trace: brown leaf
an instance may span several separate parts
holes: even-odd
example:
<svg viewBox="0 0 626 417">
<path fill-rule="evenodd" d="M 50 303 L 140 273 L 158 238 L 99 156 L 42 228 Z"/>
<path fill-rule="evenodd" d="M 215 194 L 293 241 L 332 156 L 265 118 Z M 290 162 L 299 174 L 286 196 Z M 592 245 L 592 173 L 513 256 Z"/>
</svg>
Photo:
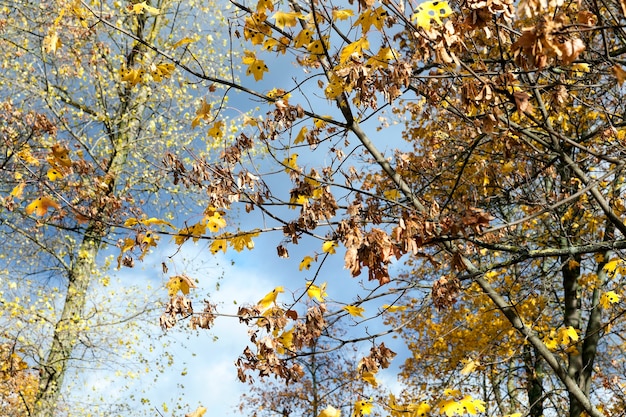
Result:
<svg viewBox="0 0 626 417">
<path fill-rule="evenodd" d="M 521 115 L 530 110 L 531 108 L 529 100 L 530 96 L 528 93 L 521 91 L 515 91 L 513 95 L 518 113 Z"/>
<path fill-rule="evenodd" d="M 626 78 L 626 72 L 620 65 L 616 64 L 611 69 L 611 71 L 616 78 L 619 85 L 621 86 Z"/>
</svg>

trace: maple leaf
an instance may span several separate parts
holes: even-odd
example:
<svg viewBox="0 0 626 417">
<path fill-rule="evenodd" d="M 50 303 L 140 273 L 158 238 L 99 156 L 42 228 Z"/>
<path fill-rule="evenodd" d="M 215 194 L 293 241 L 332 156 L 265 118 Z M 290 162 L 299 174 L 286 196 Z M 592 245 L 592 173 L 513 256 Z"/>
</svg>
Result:
<svg viewBox="0 0 626 417">
<path fill-rule="evenodd" d="M 47 172 L 47 176 L 50 181 L 55 181 L 55 180 L 63 178 L 63 174 L 58 169 L 54 168 L 50 168 Z"/>
<path fill-rule="evenodd" d="M 300 129 L 300 130 L 293 143 L 296 145 L 304 142 L 305 140 L 306 135 L 308 132 L 308 128 L 305 126 Z"/>
<path fill-rule="evenodd" d="M 329 296 L 328 295 L 325 291 L 326 285 L 326 283 L 324 283 L 320 286 L 319 287 L 313 284 L 314 283 L 309 281 L 308 283 L 307 281 L 307 294 L 311 299 L 315 299 L 319 302 L 323 302 L 325 297 Z"/>
<path fill-rule="evenodd" d="M 277 339 L 283 347 L 279 349 L 279 353 L 282 354 L 287 350 L 288 350 L 292 349 L 293 345 L 293 334 L 294 330 L 293 328 L 289 330 L 282 332 L 280 336 Z"/>
<path fill-rule="evenodd" d="M 352 10 L 348 9 L 334 9 L 332 12 L 333 19 L 336 20 L 340 21 L 342 20 L 346 20 L 350 17 L 354 16 L 354 12 Z"/>
<path fill-rule="evenodd" d="M 543 341 L 547 348 L 551 350 L 555 350 L 558 346 L 558 343 L 556 331 L 552 328 L 549 333 L 544 337 Z"/>
<path fill-rule="evenodd" d="M 68 168 L 72 166 L 72 162 L 69 156 L 69 149 L 65 147 L 59 143 L 55 143 L 55 144 L 51 146 L 51 153 L 47 159 L 52 165 L 59 165 Z"/>
<path fill-rule="evenodd" d="M 620 298 L 620 296 L 613 291 L 610 291 L 603 293 L 600 298 L 599 303 L 602 307 L 602 308 L 606 309 L 610 308 L 611 304 L 614 304 L 619 302 Z"/>
<path fill-rule="evenodd" d="M 314 261 L 314 258 L 310 256 L 305 256 L 301 262 L 299 266 L 299 270 L 301 271 L 304 269 L 309 270 L 312 262 Z"/>
<path fill-rule="evenodd" d="M 204 407 L 200 406 L 194 411 L 190 413 L 185 414 L 185 417 L 201 417 L 206 413 L 207 409 Z"/>
<path fill-rule="evenodd" d="M 227 240 L 225 239 L 216 239 L 211 243 L 210 247 L 210 251 L 213 255 L 214 254 L 218 253 L 220 250 L 226 253 L 227 247 Z"/>
<path fill-rule="evenodd" d="M 362 37 L 362 38 L 356 41 L 351 43 L 342 49 L 340 53 L 340 63 L 344 63 L 353 56 L 357 56 L 358 58 L 362 57 L 362 51 L 365 49 L 369 49 L 369 42 L 366 37 Z"/>
<path fill-rule="evenodd" d="M 328 405 L 325 409 L 321 411 L 318 417 L 340 417 L 341 413 L 342 412 L 338 409 L 333 408 L 335 407 Z"/>
<path fill-rule="evenodd" d="M 226 227 L 226 221 L 224 220 L 219 212 L 215 211 L 212 215 L 207 218 L 208 221 L 207 226 L 211 232 L 215 233 L 219 231 L 220 228 L 222 228 Z"/>
<path fill-rule="evenodd" d="M 56 54 L 57 50 L 61 47 L 62 44 L 56 31 L 52 31 L 44 37 L 43 42 L 43 49 L 45 53 L 49 53 Z"/>
<path fill-rule="evenodd" d="M 403 306 L 395 305 L 388 305 L 386 304 L 381 307 L 386 311 L 392 313 L 399 311 L 403 311 L 407 309 L 409 307 L 404 305 Z"/>
<path fill-rule="evenodd" d="M 219 140 L 220 139 L 224 136 L 224 132 L 223 129 L 225 124 L 223 120 L 218 120 L 220 121 L 215 122 L 211 128 L 207 131 L 208 136 L 212 137 Z"/>
<path fill-rule="evenodd" d="M 471 396 L 467 395 L 459 401 L 459 403 L 465 412 L 474 415 L 485 411 L 485 404 L 482 400 L 474 399 Z"/>
<path fill-rule="evenodd" d="M 246 248 L 251 251 L 254 247 L 254 241 L 251 239 L 254 237 L 259 236 L 259 232 L 250 233 L 242 234 L 235 236 L 230 239 L 230 242 L 232 246 L 237 252 L 241 252 L 244 248 Z"/>
<path fill-rule="evenodd" d="M 337 242 L 333 240 L 329 241 L 325 241 L 322 246 L 322 250 L 324 253 L 335 254 L 336 252 L 335 248 L 338 246 Z"/>
<path fill-rule="evenodd" d="M 432 0 L 434 1 L 427 1 L 418 5 L 412 18 L 416 23 L 417 26 L 429 31 L 431 27 L 431 20 L 436 21 L 440 26 L 442 23 L 441 19 L 451 15 L 452 11 L 447 1 Z"/>
<path fill-rule="evenodd" d="M 144 73 L 144 69 L 120 69 L 121 79 L 122 82 L 128 82 L 132 86 L 134 86 L 140 82 L 142 78 Z"/>
<path fill-rule="evenodd" d="M 373 24 L 378 30 L 382 30 L 383 24 L 389 13 L 381 6 L 373 10 L 367 9 L 362 13 L 361 13 L 354 24 L 354 26 L 360 25 L 362 30 L 362 34 L 367 33 Z"/>
<path fill-rule="evenodd" d="M 618 84 L 621 86 L 626 78 L 626 70 L 624 70 L 622 66 L 618 64 L 615 64 L 612 68 L 611 66 L 611 71 L 613 75 L 617 80 Z"/>
<path fill-rule="evenodd" d="M 247 50 L 244 52 L 244 56 L 242 60 L 245 65 L 249 65 L 246 71 L 246 75 L 253 75 L 256 81 L 262 80 L 264 72 L 269 71 L 266 65 L 263 60 L 257 59 L 255 53 Z"/>
<path fill-rule="evenodd" d="M 284 292 L 284 288 L 283 286 L 279 286 L 275 288 L 274 288 L 271 292 L 265 295 L 257 304 L 262 309 L 260 310 L 265 310 L 269 308 L 271 305 L 276 303 L 276 299 L 279 293 L 283 293 Z"/>
<path fill-rule="evenodd" d="M 156 15 L 160 13 L 159 9 L 151 6 L 147 5 L 146 1 L 141 2 L 133 4 L 128 6 L 128 10 L 133 13 L 136 14 L 141 14 L 145 11 L 152 14 Z"/>
<path fill-rule="evenodd" d="M 192 280 L 188 276 L 184 275 L 176 275 L 171 277 L 166 284 L 167 290 L 170 297 L 174 296 L 180 290 L 184 295 L 189 294 L 190 288 L 196 288 L 196 286 Z"/>
<path fill-rule="evenodd" d="M 291 156 L 287 157 L 283 160 L 283 164 L 286 166 L 285 170 L 288 174 L 291 170 L 295 171 L 299 171 L 299 166 L 298 168 L 297 162 L 298 154 L 293 153 Z"/>
<path fill-rule="evenodd" d="M 311 43 L 312 39 L 313 33 L 311 29 L 306 28 L 301 31 L 294 39 L 294 47 L 296 48 L 300 48 Z"/>
<path fill-rule="evenodd" d="M 464 375 L 467 375 L 471 373 L 479 366 L 480 366 L 480 362 L 472 359 L 465 359 L 461 361 L 461 362 L 465 364 L 460 373 Z"/>
<path fill-rule="evenodd" d="M 201 100 L 201 104 L 200 108 L 196 111 L 196 117 L 193 119 L 192 124 L 192 128 L 194 128 L 200 124 L 201 120 L 208 120 L 210 116 L 211 109 L 211 105 L 206 102 L 204 98 L 202 99 Z"/>
<path fill-rule="evenodd" d="M 47 213 L 48 209 L 52 207 L 59 211 L 60 205 L 56 201 L 51 198 L 47 196 L 42 196 L 32 202 L 26 206 L 25 210 L 26 214 L 30 215 L 34 212 L 38 216 L 43 216 Z"/>
<path fill-rule="evenodd" d="M 271 17 L 275 19 L 275 24 L 278 28 L 282 30 L 286 27 L 292 27 L 298 25 L 298 19 L 304 19 L 305 16 L 299 12 L 286 12 L 278 11 Z"/>
<path fill-rule="evenodd" d="M 369 371 L 365 371 L 361 373 L 361 378 L 366 382 L 371 385 L 371 386 L 376 387 L 378 386 L 378 382 L 375 377 L 374 373 Z"/>
<path fill-rule="evenodd" d="M 615 273 L 618 268 L 618 267 L 622 262 L 622 260 L 618 258 L 614 258 L 610 260 L 603 266 L 603 270 L 608 276 L 612 277 Z"/>
<path fill-rule="evenodd" d="M 440 401 L 437 405 L 440 414 L 444 414 L 449 417 L 456 415 L 454 414 L 462 415 L 464 412 L 463 406 L 458 402 L 453 399 L 447 398 L 449 399 L 444 399 Z"/>
<path fill-rule="evenodd" d="M 362 313 L 366 310 L 363 307 L 351 305 L 347 305 L 342 308 L 342 309 L 348 312 L 351 316 L 356 317 L 363 317 Z"/>
<path fill-rule="evenodd" d="M 24 182 L 20 182 L 17 186 L 14 187 L 10 194 L 10 196 L 17 198 L 21 198 L 22 195 L 26 184 Z"/>
<path fill-rule="evenodd" d="M 175 43 L 170 47 L 173 49 L 175 49 L 183 45 L 195 42 L 195 40 L 189 37 L 184 37 Z"/>
<path fill-rule="evenodd" d="M 355 402 L 354 407 L 354 416 L 357 417 L 361 417 L 361 416 L 370 414 L 372 412 L 373 406 L 373 404 L 371 398 L 368 402 L 367 400 L 362 400 Z"/>
</svg>

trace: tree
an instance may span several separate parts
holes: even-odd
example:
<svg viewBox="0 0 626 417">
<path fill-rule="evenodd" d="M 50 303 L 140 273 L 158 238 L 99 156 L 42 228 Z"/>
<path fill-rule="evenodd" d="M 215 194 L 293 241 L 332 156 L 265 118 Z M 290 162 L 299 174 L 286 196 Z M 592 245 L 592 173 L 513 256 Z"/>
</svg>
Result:
<svg viewBox="0 0 626 417">
<path fill-rule="evenodd" d="M 421 355 L 423 337 L 438 341 L 450 334 L 451 319 L 468 329 L 459 343 L 440 343 L 441 361 L 431 359 L 437 350 L 425 350 L 430 362 L 422 368 L 408 363 L 406 377 L 426 376 L 429 395 L 399 409 L 393 398 L 386 405 L 392 414 L 415 413 L 475 414 L 498 409 L 509 414 L 601 415 L 621 410 L 621 400 L 604 381 L 619 385 L 624 377 L 605 364 L 621 360 L 622 305 L 620 301 L 626 228 L 622 218 L 624 114 L 622 57 L 626 51 L 621 25 L 625 10 L 616 1 L 566 3 L 558 1 L 424 2 L 416 6 L 400 2 L 363 0 L 345 7 L 326 2 L 271 2 L 262 0 L 250 5 L 233 2 L 239 11 L 239 35 L 248 43 L 242 61 L 248 76 L 243 83 L 205 74 L 153 44 L 148 47 L 193 79 L 230 87 L 265 103 L 266 116 L 247 119 L 233 144 L 224 144 L 219 162 L 199 157 L 187 164 L 171 152 L 164 157 L 167 171 L 180 183 L 203 194 L 212 208 L 202 220 L 178 230 L 175 241 L 210 239 L 212 252 L 251 249 L 257 233 L 283 230 L 276 248 L 283 258 L 294 245 L 306 245 L 308 252 L 298 268 L 308 275 L 300 290 L 319 303 L 303 311 L 297 295 L 287 306 L 278 301 L 283 288 L 273 290 L 256 305 L 240 308 L 239 319 L 255 329 L 238 365 L 242 381 L 251 371 L 297 381 L 303 370 L 291 360 L 317 340 L 335 317 L 376 317 L 406 307 L 407 318 L 420 315 L 430 322 L 406 327 L 404 334 Z M 380 287 L 330 301 L 320 290 L 326 260 L 337 252 L 343 252 L 345 266 L 355 278 L 367 269 L 367 280 Z M 179 277 L 170 281 L 171 300 L 161 323 L 170 328 L 178 314 L 192 314 L 189 280 Z M 237 203 L 264 217 L 263 227 L 253 230 L 228 229 L 228 211 Z M 302 73 L 268 91 L 250 86 L 275 72 L 290 55 Z M 393 355 L 381 343 L 363 360 L 367 371 L 375 374 Z M 220 140 L 222 110 L 202 107 L 197 115 L 208 122 L 209 135 Z M 202 313 L 193 316 L 192 325 L 209 327 L 217 312 L 209 301 Z M 430 284 L 433 308 L 411 300 L 411 291 Z M 259 142 L 267 148 L 266 159 L 250 159 L 250 150 Z M 347 338 L 344 343 L 377 339 L 383 332 Z M 397 261 L 411 272 L 399 277 L 388 270 Z M 390 308 L 375 305 L 383 295 L 396 301 Z M 470 330 L 487 323 L 488 333 L 479 338 Z M 367 414 L 372 407 L 360 402 L 354 414 Z M 468 394 L 483 381 L 481 398 Z M 484 362 L 477 356 L 500 344 Z M 506 390 L 502 381 L 526 391 Z M 403 320 L 387 333 L 407 325 Z M 268 64 L 263 56 L 277 58 Z"/>
<path fill-rule="evenodd" d="M 296 359 L 302 367 L 304 375 L 297 381 L 285 386 L 281 381 L 263 378 L 251 386 L 250 393 L 242 395 L 239 406 L 239 413 L 261 417 L 281 416 L 286 417 L 293 416 L 316 417 L 324 410 L 336 409 L 347 415 L 352 414 L 354 398 L 368 398 L 372 387 L 377 387 L 378 383 L 373 377 L 367 381 L 361 378 L 354 378 L 354 371 L 357 367 L 356 353 L 343 350 L 336 350 L 329 346 L 320 346 L 314 345 L 306 354 Z"/>
<path fill-rule="evenodd" d="M 175 67 L 145 46 L 156 43 L 185 61 L 189 60 L 210 69 L 217 61 L 218 46 L 206 42 L 221 39 L 212 29 L 221 25 L 222 14 L 209 4 L 198 4 L 194 1 L 103 2 L 99 1 L 60 0 L 44 3 L 25 0 L 0 3 L 0 44 L 3 51 L 0 98 L 1 182 L 0 231 L 3 243 L 0 297 L 3 346 L 8 343 L 37 376 L 37 390 L 30 385 L 17 393 L 24 403 L 13 405 L 33 416 L 56 416 L 72 405 L 60 396 L 68 368 L 118 362 L 110 353 L 131 354 L 140 335 L 140 316 L 153 313 L 158 302 L 149 293 L 139 297 L 130 285 L 117 293 L 120 304 L 126 292 L 126 307 L 114 307 L 116 299 L 94 298 L 111 284 L 107 271 L 116 262 L 106 258 L 106 247 L 117 246 L 125 251 L 135 249 L 142 258 L 155 244 L 157 238 L 150 230 L 168 226 L 166 221 L 154 221 L 154 216 L 165 217 L 174 211 L 191 213 L 199 209 L 180 198 L 176 187 L 155 169 L 166 149 L 179 150 L 202 138 L 187 129 L 196 92 L 176 76 Z M 144 230 L 141 236 L 131 235 L 125 222 L 133 216 Z M 204 51 L 191 57 L 185 48 L 191 42 L 204 47 Z M 99 19 L 117 23 L 121 32 L 112 30 Z M 124 255 L 116 263 L 130 265 L 134 260 Z"/>
</svg>

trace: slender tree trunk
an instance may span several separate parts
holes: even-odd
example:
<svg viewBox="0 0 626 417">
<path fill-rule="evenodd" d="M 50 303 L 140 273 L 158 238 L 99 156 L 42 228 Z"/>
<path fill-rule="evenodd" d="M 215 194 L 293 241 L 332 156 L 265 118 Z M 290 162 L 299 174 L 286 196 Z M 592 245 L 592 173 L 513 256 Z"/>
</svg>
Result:
<svg viewBox="0 0 626 417">
<path fill-rule="evenodd" d="M 543 401 L 543 396 L 544 392 L 543 385 L 543 377 L 544 373 L 541 356 L 538 353 L 532 346 L 526 345 L 524 347 L 524 362 L 527 376 L 526 377 L 528 402 L 530 407 L 529 417 L 542 417 L 544 412 Z"/>
<path fill-rule="evenodd" d="M 97 225 L 93 221 L 85 233 L 84 238 L 78 249 L 81 255 L 72 265 L 68 275 L 68 285 L 62 314 L 54 329 L 53 338 L 46 360 L 40 367 L 40 375 L 39 388 L 33 412 L 34 417 L 52 417 L 56 409 L 68 364 L 73 350 L 77 343 L 80 329 L 79 324 L 82 319 L 86 301 L 86 297 L 95 260 L 101 241 L 102 234 L 97 230 Z"/>
</svg>

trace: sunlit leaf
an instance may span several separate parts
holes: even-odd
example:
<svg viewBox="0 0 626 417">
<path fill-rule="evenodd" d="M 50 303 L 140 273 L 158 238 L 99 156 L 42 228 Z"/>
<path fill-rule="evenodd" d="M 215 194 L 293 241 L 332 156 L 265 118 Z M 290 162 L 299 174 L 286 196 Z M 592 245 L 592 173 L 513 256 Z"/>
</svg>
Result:
<svg viewBox="0 0 626 417">
<path fill-rule="evenodd" d="M 189 294 L 191 288 L 196 288 L 195 284 L 188 276 L 184 275 L 177 275 L 171 277 L 166 284 L 168 291 L 170 297 L 175 295 L 179 291 L 185 294 Z"/>
<path fill-rule="evenodd" d="M 42 196 L 32 202 L 26 206 L 25 211 L 28 215 L 34 213 L 38 216 L 44 216 L 47 212 L 49 208 L 53 208 L 59 211 L 60 205 L 56 201 L 51 198 L 46 196 Z"/>
<path fill-rule="evenodd" d="M 328 295 L 325 290 L 326 286 L 326 283 L 321 284 L 319 287 L 311 282 L 307 282 L 307 294 L 310 298 L 315 300 L 319 302 L 323 302 L 325 297 L 329 296 Z"/>
<path fill-rule="evenodd" d="M 278 295 L 279 294 L 284 292 L 284 288 L 283 286 L 279 286 L 275 288 L 274 288 L 271 292 L 267 294 L 257 303 L 260 307 L 263 310 L 267 309 L 276 303 L 276 299 Z"/>
<path fill-rule="evenodd" d="M 342 309 L 348 312 L 351 316 L 358 317 L 363 317 L 363 313 L 365 310 L 363 307 L 351 305 L 347 305 L 342 308 Z"/>
<path fill-rule="evenodd" d="M 430 30 L 431 26 L 431 19 L 441 25 L 442 21 L 441 19 L 449 16 L 453 13 L 447 1 L 432 0 L 424 2 L 418 5 L 413 16 L 413 19 L 418 27 L 420 27 L 426 30 Z"/>
</svg>

